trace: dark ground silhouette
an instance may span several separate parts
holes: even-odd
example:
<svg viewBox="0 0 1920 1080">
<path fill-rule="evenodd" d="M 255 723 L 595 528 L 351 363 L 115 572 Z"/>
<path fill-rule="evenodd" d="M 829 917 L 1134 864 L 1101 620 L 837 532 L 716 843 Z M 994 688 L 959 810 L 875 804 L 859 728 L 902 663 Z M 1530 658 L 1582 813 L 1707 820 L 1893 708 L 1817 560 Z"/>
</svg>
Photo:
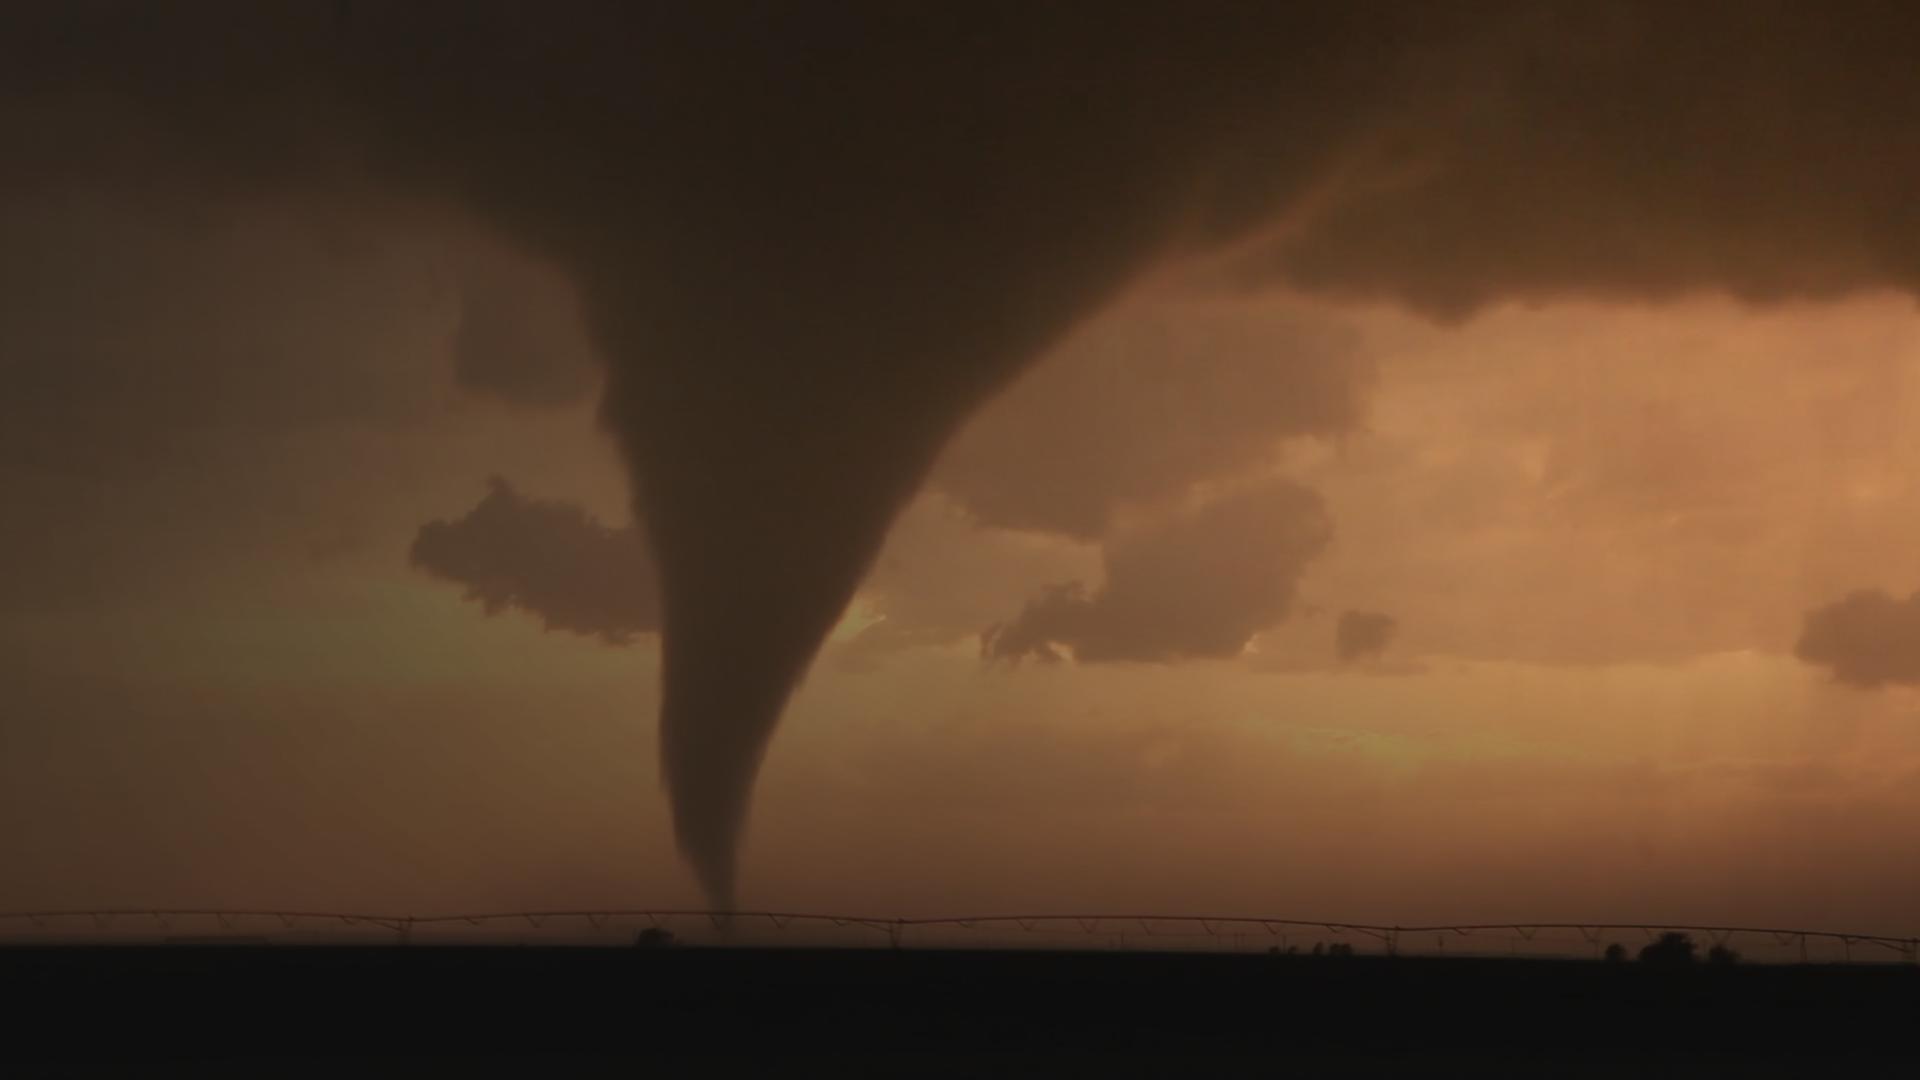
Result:
<svg viewBox="0 0 1920 1080">
<path fill-rule="evenodd" d="M 743 1058 L 783 1058 L 786 1066 L 827 1066 L 837 1075 L 1269 1075 L 1298 1067 L 1310 1075 L 1395 1075 L 1439 1065 L 1486 1075 L 1797 1075 L 1841 1069 L 1843 1075 L 1900 1075 L 1917 1049 L 1910 1024 L 1920 1005 L 1920 969 L 1910 965 L 1792 966 L 1411 958 L 1378 956 L 662 948 L 418 948 L 25 948 L 0 951 L 0 980 L 10 999 L 0 1071 L 16 1075 L 75 1068 L 202 1075 L 417 1075 L 428 1066 L 497 1066 L 525 1075 L 737 1074 Z"/>
</svg>

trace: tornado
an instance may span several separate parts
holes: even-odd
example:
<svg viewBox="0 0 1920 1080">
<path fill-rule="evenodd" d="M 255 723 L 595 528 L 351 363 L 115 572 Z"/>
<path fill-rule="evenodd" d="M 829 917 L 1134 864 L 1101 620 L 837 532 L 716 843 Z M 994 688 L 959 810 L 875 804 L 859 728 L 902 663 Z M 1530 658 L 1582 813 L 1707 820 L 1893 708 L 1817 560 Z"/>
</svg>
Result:
<svg viewBox="0 0 1920 1080">
<path fill-rule="evenodd" d="M 661 577 L 663 686 L 659 722 L 661 758 L 679 846 L 717 910 L 734 908 L 738 857 L 756 776 L 787 701 L 872 563 L 892 521 L 964 419 L 1148 264 L 1182 245 L 1213 242 L 1256 212 L 1202 191 L 1234 165 L 1215 152 L 1235 123 L 1270 120 L 1289 80 L 1266 78 L 1255 96 L 1249 69 L 1208 69 L 1180 21 L 1119 29 L 1025 11 L 909 16 L 878 8 L 847 22 L 801 14 L 717 38 L 747 85 L 701 101 L 699 114 L 659 117 L 653 130 L 668 150 L 646 174 L 645 219 L 628 245 L 571 250 L 610 369 L 602 417 L 622 444 Z M 1300 141 L 1325 136 L 1331 126 L 1307 124 Z M 1213 36 L 1207 58 L 1234 61 Z M 1270 160 L 1259 190 L 1276 183 Z M 1293 89 L 1313 84 L 1311 64 Z"/>
<path fill-rule="evenodd" d="M 1302 107 L 1322 92 L 1350 100 L 1359 51 L 1326 47 L 1353 19 L 1334 6 L 1191 20 L 1175 9 L 1092 17 L 1048 5 L 715 4 L 686 9 L 574 9 L 516 24 L 512 6 L 491 23 L 459 8 L 466 50 L 422 53 L 406 43 L 445 40 L 444 29 L 416 10 L 352 28 L 348 88 L 380 140 L 383 167 L 432 192 L 454 192 L 486 222 L 572 272 L 608 370 L 601 416 L 623 451 L 661 585 L 660 757 L 678 844 L 716 910 L 735 907 L 736 868 L 755 778 L 786 703 L 872 563 L 890 525 L 963 419 L 1154 261 L 1178 249 L 1211 245 L 1269 214 L 1355 114 Z M 1243 154 L 1251 130 L 1261 151 Z"/>
</svg>

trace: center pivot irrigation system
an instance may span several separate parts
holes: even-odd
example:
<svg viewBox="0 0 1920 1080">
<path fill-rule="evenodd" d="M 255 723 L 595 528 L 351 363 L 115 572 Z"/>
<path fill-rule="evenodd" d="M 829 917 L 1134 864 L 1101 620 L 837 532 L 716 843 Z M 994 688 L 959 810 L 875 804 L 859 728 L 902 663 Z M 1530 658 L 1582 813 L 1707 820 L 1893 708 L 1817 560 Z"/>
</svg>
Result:
<svg viewBox="0 0 1920 1080">
<path fill-rule="evenodd" d="M 1189 948 L 1287 952 L 1342 939 L 1385 954 L 1462 955 L 1598 956 L 1608 944 L 1646 943 L 1673 931 L 1699 938 L 1703 944 L 1762 950 L 1767 958 L 1829 962 L 1890 961 L 1920 964 L 1920 938 L 1814 930 L 1669 924 L 1517 923 L 1404 926 L 1245 916 L 1065 914 L 895 918 L 761 911 L 656 910 L 536 911 L 425 916 L 301 911 L 189 909 L 0 911 L 0 942 L 23 944 L 83 941 L 105 943 L 257 941 L 336 941 L 369 933 L 388 943 L 500 941 L 602 941 L 649 930 L 739 943 L 812 945 L 850 930 L 869 943 L 894 947 Z"/>
</svg>

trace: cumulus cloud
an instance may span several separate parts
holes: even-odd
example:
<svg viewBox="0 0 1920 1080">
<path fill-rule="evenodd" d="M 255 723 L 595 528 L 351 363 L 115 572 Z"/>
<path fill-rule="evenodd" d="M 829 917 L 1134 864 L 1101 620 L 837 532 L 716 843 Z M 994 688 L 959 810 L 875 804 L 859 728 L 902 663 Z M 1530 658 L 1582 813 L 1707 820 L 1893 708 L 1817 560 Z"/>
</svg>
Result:
<svg viewBox="0 0 1920 1080">
<path fill-rule="evenodd" d="M 1857 590 L 1838 600 L 1807 612 L 1794 653 L 1804 662 L 1830 668 L 1836 681 L 1863 688 L 1877 688 L 1887 684 L 1920 685 L 1920 592 L 1900 601 L 1883 590 Z"/>
<path fill-rule="evenodd" d="M 487 497 L 461 519 L 431 521 L 420 528 L 410 551 L 413 564 L 429 574 L 465 586 L 467 599 L 479 602 L 489 615 L 515 608 L 540 618 L 546 627 L 598 638 L 619 646 L 660 627 L 660 600 L 647 543 L 636 528 L 610 528 L 570 504 L 522 496 L 503 479 L 494 477 Z"/>
<path fill-rule="evenodd" d="M 1014 620 L 993 627 L 982 638 L 982 652 L 987 658 L 1015 660 L 1028 655 L 1056 661 L 1063 646 L 1080 662 L 1157 661 L 1238 656 L 1257 632 L 1287 616 L 1301 572 L 1331 541 L 1332 525 L 1317 493 L 1280 479 L 1230 493 L 1195 510 L 1117 535 L 1104 546 L 1105 582 L 1096 590 L 1077 581 L 1045 587 Z"/>
<path fill-rule="evenodd" d="M 1358 427 L 1374 368 L 1345 323 L 1283 304 L 1186 298 L 1129 303 L 1086 327 L 976 416 L 942 459 L 932 482 L 983 524 L 1096 539 L 1106 533 L 1120 510 L 1177 499 L 1198 482 L 1240 472 L 1268 461 L 1286 438 L 1339 436 Z"/>
<path fill-rule="evenodd" d="M 1344 664 L 1383 653 L 1391 641 L 1397 627 L 1397 621 L 1388 614 L 1348 609 L 1340 615 L 1335 628 L 1335 649 L 1338 660 Z"/>
</svg>

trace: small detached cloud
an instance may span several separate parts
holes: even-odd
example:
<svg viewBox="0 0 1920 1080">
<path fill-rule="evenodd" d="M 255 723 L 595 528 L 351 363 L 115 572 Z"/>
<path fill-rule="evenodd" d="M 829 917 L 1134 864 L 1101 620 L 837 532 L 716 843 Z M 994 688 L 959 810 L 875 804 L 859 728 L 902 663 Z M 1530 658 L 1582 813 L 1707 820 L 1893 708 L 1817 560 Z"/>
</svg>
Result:
<svg viewBox="0 0 1920 1080">
<path fill-rule="evenodd" d="M 1228 495 L 1148 527 L 1122 532 L 1104 546 L 1105 584 L 1093 591 L 1078 581 L 1044 587 L 1015 619 L 989 629 L 982 639 L 983 657 L 1015 661 L 1028 655 L 1055 662 L 1066 648 L 1079 663 L 1238 657 L 1256 633 L 1288 616 L 1303 569 L 1331 542 L 1332 526 L 1321 499 L 1314 491 L 1288 481 L 1269 481 Z"/>
<path fill-rule="evenodd" d="M 1889 684 L 1920 685 L 1920 592 L 1900 601 L 1883 590 L 1856 590 L 1838 601 L 1808 611 L 1794 654 L 1807 663 L 1830 668 L 1836 681 L 1868 690 Z"/>
<path fill-rule="evenodd" d="M 597 521 L 576 505 L 521 496 L 504 479 L 493 477 L 487 497 L 461 519 L 432 521 L 420 527 L 411 549 L 411 564 L 431 575 L 466 587 L 466 598 L 480 603 L 488 615 L 515 608 L 541 618 L 546 628 L 597 637 L 612 645 L 626 645 L 637 635 L 660 629 L 660 602 L 655 569 L 646 541 L 637 528 L 612 528 Z"/>
<path fill-rule="evenodd" d="M 1397 622 L 1392 616 L 1382 613 L 1353 610 L 1343 611 L 1337 622 L 1335 634 L 1335 652 L 1340 663 L 1349 664 L 1371 657 L 1377 657 L 1384 652 L 1390 643 L 1397 628 Z"/>
</svg>

